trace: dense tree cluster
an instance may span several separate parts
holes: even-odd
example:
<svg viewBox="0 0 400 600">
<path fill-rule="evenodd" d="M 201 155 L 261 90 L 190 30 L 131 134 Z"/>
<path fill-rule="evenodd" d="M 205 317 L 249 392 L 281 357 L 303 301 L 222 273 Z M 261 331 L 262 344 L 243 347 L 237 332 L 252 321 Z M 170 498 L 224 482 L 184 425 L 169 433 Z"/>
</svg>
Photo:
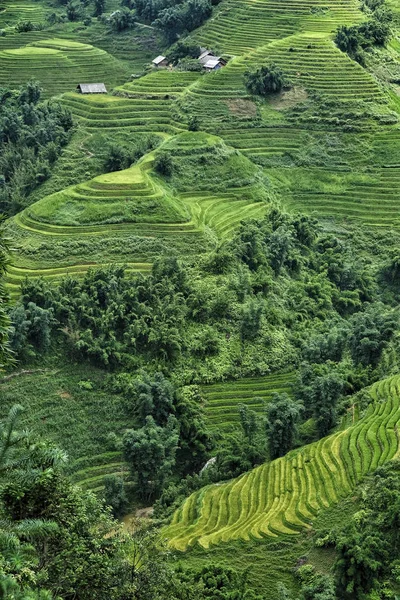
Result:
<svg viewBox="0 0 400 600">
<path fill-rule="evenodd" d="M 364 51 L 375 46 L 385 46 L 391 35 L 390 23 L 393 19 L 393 15 L 391 9 L 385 6 L 385 0 L 366 0 L 363 5 L 364 10 L 371 19 L 359 25 L 349 26 L 342 25 L 338 27 L 335 37 L 335 43 L 342 51 L 347 53 L 352 58 L 356 60 L 361 64 L 365 65 L 365 55 Z"/>
<path fill-rule="evenodd" d="M 4 365 L 10 362 L 9 333 L 10 322 L 8 312 L 8 296 L 5 287 L 4 277 L 7 269 L 10 243 L 10 241 L 5 234 L 3 224 L 3 218 L 0 221 L 0 369 L 4 368 Z"/>
<path fill-rule="evenodd" d="M 95 597 L 101 600 L 204 600 L 212 598 L 232 600 L 239 586 L 248 600 L 263 600 L 248 589 L 246 574 L 239 573 L 232 569 L 211 565 L 204 566 L 198 570 L 177 568 L 173 569 L 167 561 L 168 556 L 155 530 L 138 521 L 133 534 L 127 533 L 95 496 L 71 484 L 62 471 L 67 460 L 64 453 L 47 441 L 35 438 L 32 433 L 16 428 L 22 408 L 17 405 L 10 411 L 9 418 L 0 424 L 0 550 L 2 558 L 0 564 L 0 589 L 3 597 L 15 600 L 43 600 L 62 599 L 91 600 Z M 111 500 L 116 496 L 116 482 L 109 482 L 108 489 Z"/>
<path fill-rule="evenodd" d="M 40 85 L 33 81 L 28 83 L 19 90 L 12 90 L 5 88 L 0 89 L 0 211 L 7 214 L 13 214 L 25 206 L 30 192 L 49 177 L 52 166 L 60 154 L 63 147 L 69 141 L 69 133 L 73 125 L 71 114 L 56 101 L 41 102 L 41 92 Z"/>
<path fill-rule="evenodd" d="M 251 94 L 263 96 L 267 96 L 270 94 L 280 92 L 284 86 L 288 85 L 288 81 L 280 67 L 275 64 L 264 65 L 252 71 L 247 71 L 245 74 L 245 83 L 247 88 Z"/>
<path fill-rule="evenodd" d="M 337 596 L 344 600 L 363 600 L 367 598 L 395 597 L 391 595 L 389 581 L 397 587 L 400 580 L 400 556 L 399 552 L 400 532 L 400 462 L 396 460 L 380 468 L 371 476 L 363 491 L 360 510 L 355 514 L 350 525 L 337 534 L 334 540 L 338 554 L 335 569 L 337 581 Z"/>
<path fill-rule="evenodd" d="M 212 4 L 210 0 L 169 0 L 135 0 L 135 7 L 138 16 L 145 21 L 150 22 L 164 34 L 169 44 L 175 42 L 178 38 L 202 25 L 206 19 L 210 18 L 212 11 Z"/>
</svg>

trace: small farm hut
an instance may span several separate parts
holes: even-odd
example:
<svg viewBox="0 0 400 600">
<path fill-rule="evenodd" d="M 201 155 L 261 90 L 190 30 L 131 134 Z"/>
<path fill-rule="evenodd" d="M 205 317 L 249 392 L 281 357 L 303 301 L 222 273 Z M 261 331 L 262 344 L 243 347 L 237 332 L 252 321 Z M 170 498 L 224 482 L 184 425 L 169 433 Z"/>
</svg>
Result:
<svg viewBox="0 0 400 600">
<path fill-rule="evenodd" d="M 78 84 L 77 89 L 80 93 L 85 94 L 96 94 L 107 93 L 107 90 L 104 84 L 105 83 L 92 83 L 88 84 Z"/>
<path fill-rule="evenodd" d="M 157 67 L 158 68 L 163 67 L 167 67 L 168 65 L 168 61 L 166 57 L 161 55 L 157 57 L 152 61 L 153 66 Z"/>
<path fill-rule="evenodd" d="M 213 58 L 213 56 L 212 52 L 206 49 L 201 49 L 203 50 L 199 57 L 198 58 L 199 62 L 204 66 L 209 59 L 212 58 Z"/>
<path fill-rule="evenodd" d="M 208 60 L 203 64 L 203 68 L 208 71 L 214 71 L 218 70 L 224 66 L 226 65 L 226 61 L 223 59 L 219 57 L 210 56 Z"/>
</svg>

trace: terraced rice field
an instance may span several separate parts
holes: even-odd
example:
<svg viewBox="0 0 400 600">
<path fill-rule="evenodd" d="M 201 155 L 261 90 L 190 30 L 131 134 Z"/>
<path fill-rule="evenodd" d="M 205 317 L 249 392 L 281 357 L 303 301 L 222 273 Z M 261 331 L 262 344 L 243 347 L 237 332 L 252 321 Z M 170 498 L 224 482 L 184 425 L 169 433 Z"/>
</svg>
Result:
<svg viewBox="0 0 400 600">
<path fill-rule="evenodd" d="M 270 401 L 274 393 L 291 393 L 291 386 L 293 382 L 293 376 L 290 374 L 282 374 L 256 378 L 247 378 L 230 382 L 219 383 L 205 386 L 202 387 L 202 393 L 206 401 L 205 409 L 207 421 L 211 427 L 220 430 L 226 430 L 239 421 L 238 408 L 239 404 L 245 404 L 257 413 L 261 413 L 264 407 L 264 403 Z"/>
<path fill-rule="evenodd" d="M 202 235 L 179 204 L 178 200 L 169 195 L 147 175 L 148 161 L 138 167 L 96 178 L 86 183 L 68 188 L 62 192 L 44 198 L 13 218 L 9 223 L 19 247 L 9 271 L 8 282 L 11 290 L 17 292 L 21 280 L 26 276 L 31 277 L 40 276 L 57 280 L 67 273 L 75 275 L 83 274 L 90 266 L 112 262 L 124 263 L 132 271 L 149 271 L 153 257 L 171 247 L 179 248 L 183 242 L 186 253 Z"/>
<path fill-rule="evenodd" d="M 141 78 L 134 80 L 116 88 L 117 96 L 106 95 L 102 96 L 85 96 L 75 93 L 65 94 L 62 98 L 62 102 L 80 121 L 83 126 L 89 129 L 102 129 L 109 128 L 118 129 L 128 127 L 134 129 L 135 133 L 159 132 L 174 135 L 186 129 L 186 125 L 178 116 L 174 107 L 174 100 L 178 97 L 199 78 L 199 74 L 190 72 L 173 72 L 165 70 L 159 70 Z"/>
<path fill-rule="evenodd" d="M 357 99 L 369 102 L 383 98 L 383 91 L 371 75 L 357 63 L 353 61 L 336 47 L 331 38 L 323 34 L 307 33 L 288 37 L 261 47 L 229 62 L 227 66 L 219 71 L 202 78 L 189 89 L 189 96 L 194 100 L 209 100 L 209 114 L 212 115 L 212 103 L 217 99 L 245 98 L 248 94 L 244 82 L 245 71 L 261 64 L 274 62 L 282 68 L 293 84 L 308 90 L 334 99 L 347 100 L 354 100 L 354 90 L 357 89 Z"/>
<path fill-rule="evenodd" d="M 42 5 L 34 1 L 24 0 L 23 2 L 19 2 L 4 0 L 0 8 L 0 29 L 6 29 L 15 26 L 15 24 L 21 21 L 30 21 L 35 24 L 43 22 L 45 20 L 46 10 Z"/>
<path fill-rule="evenodd" d="M 153 163 L 153 154 L 148 154 L 146 158 L 132 168 L 99 176 L 87 182 L 73 186 L 44 198 L 25 210 L 22 217 L 37 222 L 46 229 L 46 225 L 65 226 L 89 226 L 137 223 L 162 223 L 166 226 L 173 223 L 187 223 L 190 219 L 187 212 L 154 178 L 149 176 L 148 171 Z"/>
<path fill-rule="evenodd" d="M 175 71 L 164 69 L 155 70 L 151 73 L 143 77 L 141 77 L 116 88 L 118 92 L 121 92 L 130 97 L 148 97 L 152 98 L 157 97 L 174 97 L 178 96 L 197 80 L 203 76 L 197 72 Z"/>
<path fill-rule="evenodd" d="M 62 97 L 62 102 L 82 124 L 86 129 L 111 129 L 132 128 L 137 133 L 161 132 L 171 134 L 178 133 L 186 128 L 184 124 L 174 119 L 173 112 L 173 100 L 163 98 L 152 99 L 144 98 L 126 98 L 108 95 L 100 96 L 86 96 L 69 92 Z"/>
<path fill-rule="evenodd" d="M 7 276 L 11 294 L 16 295 L 22 278 L 40 276 L 57 281 L 67 273 L 77 276 L 81 275 L 91 266 L 114 262 L 127 264 L 128 270 L 141 272 L 149 270 L 155 257 L 164 253 L 200 254 L 208 249 L 209 243 L 205 235 L 205 228 L 212 228 L 220 238 L 228 236 L 244 217 L 263 215 L 267 205 L 253 197 L 260 185 L 251 181 L 243 187 L 227 187 L 226 191 L 213 194 L 207 190 L 173 193 L 152 170 L 154 152 L 148 154 L 130 169 L 100 176 L 43 198 L 9 220 L 8 227 L 17 248 Z M 195 152 L 196 138 L 201 140 L 198 150 L 203 152 L 203 134 L 183 134 L 189 137 L 193 146 L 190 151 Z M 209 140 L 222 145 L 222 140 L 210 135 Z M 179 147 L 181 136 L 175 136 L 174 145 Z M 167 140 L 163 147 L 169 148 Z"/>
<path fill-rule="evenodd" d="M 285 202 L 287 207 L 293 210 L 306 212 L 322 218 L 330 219 L 334 218 L 341 221 L 354 221 L 372 227 L 400 227 L 400 216 L 398 207 L 400 199 L 400 168 L 393 167 L 361 174 L 354 174 L 338 176 L 337 172 L 318 169 L 308 170 L 292 167 L 289 173 L 277 170 L 273 171 L 277 177 L 281 174 L 283 179 L 290 180 L 290 190 L 285 196 Z M 321 180 L 315 184 L 315 178 Z"/>
<path fill-rule="evenodd" d="M 261 539 L 266 536 L 292 535 L 311 527 L 313 520 L 320 510 L 333 505 L 349 494 L 365 475 L 399 454 L 400 442 L 398 427 L 400 420 L 400 376 L 396 375 L 372 385 L 370 392 L 374 400 L 363 418 L 347 429 L 291 452 L 284 457 L 263 465 L 227 483 L 208 486 L 192 494 L 176 512 L 170 525 L 164 529 L 164 535 L 169 541 L 170 546 L 183 551 L 197 542 L 204 547 L 235 539 Z"/>
<path fill-rule="evenodd" d="M 67 91 L 74 91 L 79 83 L 92 82 L 103 82 L 110 88 L 126 79 L 127 75 L 126 69 L 115 59 L 104 51 L 87 44 L 58 39 L 35 41 L 32 45 L 14 49 L 0 50 L 0 85 L 13 88 L 18 87 L 32 78 L 41 82 L 45 97 L 57 95 Z"/>
<path fill-rule="evenodd" d="M 90 458 L 84 457 L 75 461 L 71 464 L 71 468 L 72 474 L 69 476 L 72 482 L 78 484 L 81 488 L 95 492 L 100 492 L 104 486 L 104 477 L 108 475 L 115 475 L 127 479 L 129 472 L 127 464 L 123 460 L 123 458 L 120 452 L 114 451 L 92 456 Z"/>
<path fill-rule="evenodd" d="M 334 0 L 327 4 L 318 0 L 291 0 L 283 4 L 274 0 L 229 0 L 222 4 L 214 16 L 196 35 L 197 39 L 204 45 L 216 46 L 231 55 L 239 55 L 279 38 L 284 38 L 297 31 L 320 31 L 329 32 L 335 29 L 338 24 L 346 24 L 359 21 L 363 18 L 355 1 Z"/>
</svg>

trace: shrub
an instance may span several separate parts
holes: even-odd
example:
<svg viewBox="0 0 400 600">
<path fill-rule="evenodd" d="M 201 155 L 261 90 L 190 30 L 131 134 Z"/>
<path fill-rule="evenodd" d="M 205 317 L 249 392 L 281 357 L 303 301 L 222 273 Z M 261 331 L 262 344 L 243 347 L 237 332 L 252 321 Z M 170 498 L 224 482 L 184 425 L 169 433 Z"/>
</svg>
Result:
<svg viewBox="0 0 400 600">
<path fill-rule="evenodd" d="M 187 41 L 183 41 L 179 40 L 171 49 L 168 54 L 168 60 L 173 64 L 175 64 L 182 59 L 196 59 L 200 56 L 201 52 L 200 46 L 196 44 Z M 198 61 L 196 61 L 199 65 Z"/>
<path fill-rule="evenodd" d="M 181 59 L 180 59 L 177 64 L 177 69 L 184 71 L 199 72 L 201 72 L 203 68 L 201 63 L 196 59 L 186 57 Z"/>
<path fill-rule="evenodd" d="M 99 16 L 104 13 L 105 7 L 105 0 L 94 0 L 94 16 L 98 17 Z"/>
<path fill-rule="evenodd" d="M 16 32 L 20 33 L 21 32 L 29 32 L 34 30 L 35 26 L 33 22 L 31 21 L 21 21 L 16 24 L 15 28 Z"/>
<path fill-rule="evenodd" d="M 283 72 L 275 63 L 270 65 L 265 65 L 253 71 L 247 71 L 245 74 L 245 85 L 252 94 L 265 96 L 274 93 L 280 92 L 287 83 Z"/>
<path fill-rule="evenodd" d="M 68 20 L 72 22 L 77 21 L 82 17 L 82 6 L 79 2 L 72 0 L 70 0 L 66 6 L 66 15 Z"/>
<path fill-rule="evenodd" d="M 173 164 L 172 157 L 168 154 L 164 152 L 159 153 L 154 162 L 154 167 L 156 172 L 164 176 L 171 176 L 173 172 Z"/>
<path fill-rule="evenodd" d="M 119 10 L 114 11 L 109 17 L 107 21 L 113 30 L 120 32 L 121 31 L 134 27 L 136 20 L 135 13 L 128 8 L 124 7 Z"/>
<path fill-rule="evenodd" d="M 198 117 L 193 115 L 189 117 L 188 122 L 188 130 L 191 131 L 198 131 L 200 128 L 200 121 Z"/>
<path fill-rule="evenodd" d="M 107 505 L 111 507 L 114 517 L 118 518 L 124 515 L 128 505 L 128 499 L 126 494 L 124 482 L 123 478 L 116 475 L 109 475 L 104 478 L 104 498 Z"/>
</svg>

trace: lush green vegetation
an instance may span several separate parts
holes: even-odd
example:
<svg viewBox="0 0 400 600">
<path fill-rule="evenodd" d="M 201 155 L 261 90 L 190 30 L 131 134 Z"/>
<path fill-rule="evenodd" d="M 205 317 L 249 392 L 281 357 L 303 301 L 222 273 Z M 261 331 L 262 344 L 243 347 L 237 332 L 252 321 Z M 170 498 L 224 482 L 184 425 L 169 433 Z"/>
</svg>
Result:
<svg viewBox="0 0 400 600">
<path fill-rule="evenodd" d="M 113 600 L 394 600 L 399 594 L 399 320 L 400 47 L 398 6 L 386 0 L 342 1 L 189 0 L 4 0 L 0 13 L 0 205 L 3 213 L 0 243 L 0 596 L 15 600 L 83 600 L 95 597 Z M 78 94 L 78 83 L 105 83 L 106 94 Z M 203 68 L 204 52 L 224 59 L 212 73 Z M 150 63 L 158 55 L 167 56 L 167 67 Z"/>
</svg>

